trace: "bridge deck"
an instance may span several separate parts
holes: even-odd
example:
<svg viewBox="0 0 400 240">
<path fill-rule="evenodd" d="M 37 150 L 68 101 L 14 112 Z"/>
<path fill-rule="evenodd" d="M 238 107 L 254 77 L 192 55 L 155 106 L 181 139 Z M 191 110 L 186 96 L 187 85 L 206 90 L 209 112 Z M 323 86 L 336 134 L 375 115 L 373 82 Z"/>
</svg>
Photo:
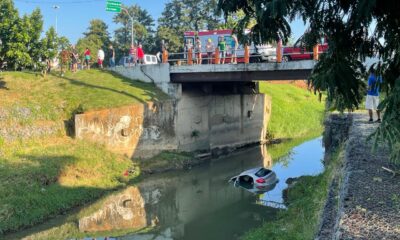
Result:
<svg viewBox="0 0 400 240">
<path fill-rule="evenodd" d="M 239 64 L 208 65 L 174 66 L 170 66 L 170 76 L 171 82 L 179 83 L 202 82 L 239 82 L 261 80 L 289 80 L 306 79 L 310 74 L 315 65 L 315 61 L 311 60 L 299 61 L 279 63 L 261 63 Z"/>
</svg>

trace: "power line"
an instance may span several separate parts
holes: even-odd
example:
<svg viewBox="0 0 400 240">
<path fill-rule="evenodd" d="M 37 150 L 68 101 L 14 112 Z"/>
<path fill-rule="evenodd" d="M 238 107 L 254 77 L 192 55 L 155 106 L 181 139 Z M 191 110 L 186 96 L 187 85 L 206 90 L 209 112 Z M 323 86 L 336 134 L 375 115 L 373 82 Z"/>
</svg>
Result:
<svg viewBox="0 0 400 240">
<path fill-rule="evenodd" d="M 48 1 L 30 0 L 15 0 L 13 1 L 19 2 L 31 4 L 67 4 L 75 4 L 92 3 L 97 3 L 104 2 L 104 0 L 81 0 L 63 1 Z"/>
</svg>

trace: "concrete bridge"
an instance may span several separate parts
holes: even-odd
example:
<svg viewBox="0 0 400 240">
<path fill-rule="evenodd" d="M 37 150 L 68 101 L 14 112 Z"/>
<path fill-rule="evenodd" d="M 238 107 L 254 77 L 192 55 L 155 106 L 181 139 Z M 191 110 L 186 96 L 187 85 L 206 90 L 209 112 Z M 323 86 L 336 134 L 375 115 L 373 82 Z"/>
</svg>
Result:
<svg viewBox="0 0 400 240">
<path fill-rule="evenodd" d="M 194 65 L 172 66 L 168 64 L 146 65 L 127 67 L 118 67 L 110 69 L 130 79 L 153 83 L 169 95 L 178 99 L 182 91 L 182 84 L 199 84 L 208 85 L 224 83 L 224 87 L 228 83 L 233 86 L 246 86 L 257 81 L 280 80 L 302 80 L 307 79 L 315 65 L 317 61 L 311 60 L 306 60 L 302 61 L 296 61 L 277 63 L 258 63 L 240 64 Z"/>
<path fill-rule="evenodd" d="M 249 144 L 264 142 L 267 136 L 267 125 L 272 111 L 270 97 L 259 91 L 259 81 L 306 79 L 314 67 L 315 61 L 302 61 L 300 62 L 265 63 L 210 65 L 172 66 L 168 64 L 146 65 L 131 67 L 116 67 L 111 70 L 133 81 L 140 81 L 154 84 L 172 98 L 159 102 L 140 103 L 113 109 L 102 110 L 89 112 L 75 116 L 75 130 L 77 138 L 98 141 L 116 152 L 135 158 L 139 157 L 143 158 L 153 156 L 162 151 L 203 151 L 218 155 Z"/>
<path fill-rule="evenodd" d="M 208 65 L 197 65 L 175 66 L 170 66 L 170 81 L 173 83 L 191 83 L 195 82 L 200 83 L 225 82 L 248 82 L 260 80 L 266 81 L 271 80 L 302 80 L 307 79 L 315 65 L 315 60 L 308 60 L 306 61 L 298 61 L 278 63 L 260 63 L 238 64 Z"/>
</svg>

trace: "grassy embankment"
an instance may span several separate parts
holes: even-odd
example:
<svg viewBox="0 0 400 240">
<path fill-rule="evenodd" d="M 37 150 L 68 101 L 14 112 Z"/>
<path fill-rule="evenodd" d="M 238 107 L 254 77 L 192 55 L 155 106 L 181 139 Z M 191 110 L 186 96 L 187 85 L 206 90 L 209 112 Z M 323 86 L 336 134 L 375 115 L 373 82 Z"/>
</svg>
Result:
<svg viewBox="0 0 400 240">
<path fill-rule="evenodd" d="M 307 140 L 320 136 L 323 131 L 323 123 L 325 115 L 325 102 L 318 102 L 318 97 L 311 92 L 293 85 L 287 84 L 274 84 L 263 82 L 260 85 L 260 91 L 272 97 L 272 109 L 271 118 L 268 127 L 268 137 L 275 139 L 281 139 L 287 143 L 268 146 L 268 150 L 274 160 L 287 154 L 292 148 Z"/>
<path fill-rule="evenodd" d="M 276 159 L 287 154 L 292 148 L 307 140 L 320 136 L 323 131 L 323 122 L 325 115 L 325 106 L 324 102 L 319 102 L 318 97 L 306 90 L 290 85 L 262 83 L 259 89 L 272 97 L 272 113 L 270 122 L 268 129 L 270 136 L 277 139 L 284 139 L 285 143 L 268 146 L 268 150 L 272 157 Z M 335 156 L 335 160 L 327 166 L 325 172 L 317 176 L 310 176 L 302 177 L 300 181 L 288 192 L 288 199 L 290 203 L 287 211 L 279 212 L 277 221 L 267 223 L 260 227 L 250 231 L 242 238 L 247 240 L 276 239 L 313 239 L 318 226 L 320 213 L 323 207 L 327 194 L 329 183 L 336 171 L 337 162 L 339 161 L 339 157 Z"/>
<path fill-rule="evenodd" d="M 115 107 L 135 103 L 164 99 L 168 97 L 151 84 L 130 81 L 107 72 L 92 70 L 79 72 L 75 74 L 69 73 L 63 78 L 51 75 L 44 78 L 34 73 L 22 72 L 12 72 L 0 73 L 0 129 L 2 133 L 0 139 L 0 234 L 36 224 L 65 211 L 88 202 L 92 202 L 107 192 L 123 186 L 129 181 L 135 181 L 140 172 L 130 159 L 109 152 L 102 146 L 72 139 L 66 136 L 64 121 L 70 119 L 74 111 L 88 110 Z M 23 134 L 27 132 L 34 132 L 44 126 L 49 126 L 56 130 L 37 134 Z M 137 169 L 136 173 L 128 176 L 123 176 L 123 172 L 128 169 Z"/>
</svg>

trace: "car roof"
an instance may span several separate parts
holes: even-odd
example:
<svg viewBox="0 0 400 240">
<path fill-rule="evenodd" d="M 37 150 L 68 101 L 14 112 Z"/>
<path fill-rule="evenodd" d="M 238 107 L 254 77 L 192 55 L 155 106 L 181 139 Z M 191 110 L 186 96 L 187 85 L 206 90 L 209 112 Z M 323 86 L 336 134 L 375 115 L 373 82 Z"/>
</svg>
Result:
<svg viewBox="0 0 400 240">
<path fill-rule="evenodd" d="M 241 175 L 247 175 L 251 174 L 253 175 L 261 169 L 263 168 L 261 167 L 255 167 L 257 168 L 250 169 L 245 171 L 240 174 Z"/>
</svg>

